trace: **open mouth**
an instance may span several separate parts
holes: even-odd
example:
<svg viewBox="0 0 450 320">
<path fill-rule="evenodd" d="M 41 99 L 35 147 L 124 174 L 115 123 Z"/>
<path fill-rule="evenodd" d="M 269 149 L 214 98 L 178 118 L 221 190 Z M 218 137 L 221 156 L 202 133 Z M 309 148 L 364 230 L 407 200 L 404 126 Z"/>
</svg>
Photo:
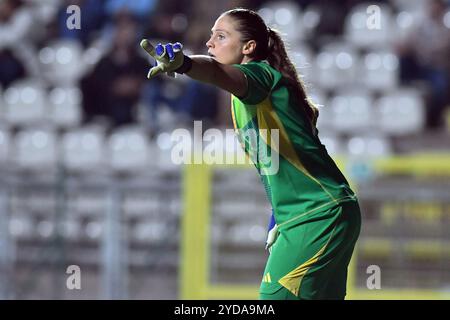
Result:
<svg viewBox="0 0 450 320">
<path fill-rule="evenodd" d="M 212 57 L 214 57 L 216 56 L 208 52 L 208 55 Z"/>
</svg>

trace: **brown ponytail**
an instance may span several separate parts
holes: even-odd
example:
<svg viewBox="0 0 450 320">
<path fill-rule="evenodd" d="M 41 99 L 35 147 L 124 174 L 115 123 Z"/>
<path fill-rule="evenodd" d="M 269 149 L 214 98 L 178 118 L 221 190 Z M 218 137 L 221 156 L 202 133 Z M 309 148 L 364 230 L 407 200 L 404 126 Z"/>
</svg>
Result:
<svg viewBox="0 0 450 320">
<path fill-rule="evenodd" d="M 277 70 L 285 77 L 295 94 L 311 125 L 314 132 L 317 133 L 316 126 L 317 120 L 319 113 L 318 109 L 309 99 L 306 94 L 304 85 L 297 73 L 295 66 L 288 57 L 284 42 L 278 32 L 272 29 L 267 27 L 264 21 L 256 12 L 247 9 L 237 8 L 228 11 L 222 14 L 232 17 L 236 23 L 236 30 L 241 33 L 241 41 L 246 42 L 253 39 L 256 43 L 256 49 L 252 57 L 255 60 L 266 60 L 273 68 Z"/>
<path fill-rule="evenodd" d="M 318 109 L 309 99 L 306 94 L 304 85 L 297 73 L 295 66 L 289 58 L 283 41 L 279 33 L 271 28 L 268 28 L 269 37 L 267 62 L 274 68 L 280 72 L 288 81 L 290 85 L 294 90 L 299 101 L 314 129 L 315 127 L 319 113 Z"/>
</svg>

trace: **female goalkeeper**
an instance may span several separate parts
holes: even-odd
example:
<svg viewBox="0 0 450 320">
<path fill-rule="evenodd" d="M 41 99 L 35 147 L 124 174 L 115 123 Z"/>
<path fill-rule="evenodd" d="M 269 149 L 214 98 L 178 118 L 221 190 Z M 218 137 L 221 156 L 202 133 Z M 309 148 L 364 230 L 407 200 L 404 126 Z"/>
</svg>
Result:
<svg viewBox="0 0 450 320">
<path fill-rule="evenodd" d="M 152 46 L 145 38 L 140 45 L 157 60 L 158 64 L 149 70 L 148 79 L 160 73 L 183 73 L 196 80 L 214 85 L 232 93 L 232 112 L 235 129 L 246 152 L 253 155 L 259 151 L 252 150 L 263 145 L 279 156 L 278 171 L 266 174 L 267 164 L 252 156 L 266 190 L 273 209 L 276 223 L 276 239 L 273 243 L 260 286 L 260 299 L 344 299 L 346 293 L 347 269 L 360 231 L 361 217 L 357 199 L 346 180 L 329 155 L 317 136 L 316 121 L 319 112 L 308 99 L 294 66 L 288 57 L 283 41 L 277 32 L 267 27 L 261 17 L 253 11 L 245 9 L 233 9 L 222 14 L 216 21 L 212 29 L 211 37 L 207 43 L 209 56 L 184 56 L 180 43 Z M 259 130 L 279 130 L 279 140 L 277 144 L 258 133 L 255 144 L 249 144 L 244 140 L 248 129 Z"/>
</svg>

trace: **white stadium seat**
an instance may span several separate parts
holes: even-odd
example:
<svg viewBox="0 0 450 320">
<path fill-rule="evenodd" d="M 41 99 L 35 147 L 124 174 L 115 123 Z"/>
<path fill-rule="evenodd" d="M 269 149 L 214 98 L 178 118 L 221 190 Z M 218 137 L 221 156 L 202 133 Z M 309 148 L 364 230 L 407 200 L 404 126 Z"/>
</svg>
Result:
<svg viewBox="0 0 450 320">
<path fill-rule="evenodd" d="M 61 227 L 62 235 L 65 239 L 74 241 L 83 239 L 82 238 L 82 226 L 80 222 L 80 220 L 73 216 L 68 215 L 62 223 Z"/>
<path fill-rule="evenodd" d="M 167 234 L 167 226 L 165 222 L 156 222 L 149 219 L 147 220 L 142 220 L 138 223 L 136 223 L 132 229 L 131 233 L 134 239 L 139 242 L 158 242 L 164 239 Z"/>
<path fill-rule="evenodd" d="M 108 143 L 108 158 L 111 169 L 121 172 L 135 172 L 147 168 L 149 164 L 149 152 L 148 139 L 143 129 L 139 127 L 128 127 L 120 128 L 111 134 Z"/>
<path fill-rule="evenodd" d="M 398 58 L 393 52 L 387 51 L 373 51 L 364 55 L 359 64 L 358 78 L 371 90 L 378 90 L 385 91 L 398 86 L 399 63 Z"/>
<path fill-rule="evenodd" d="M 11 137 L 10 133 L 7 129 L 1 128 L 0 129 L 0 166 L 3 166 L 7 164 L 9 155 L 11 148 Z"/>
<path fill-rule="evenodd" d="M 12 215 L 9 221 L 8 227 L 10 235 L 15 239 L 31 239 L 35 236 L 34 232 L 35 227 L 32 219 L 29 214 L 25 214 L 21 213 L 21 214 L 15 213 L 17 214 Z"/>
<path fill-rule="evenodd" d="M 423 99 L 417 90 L 412 89 L 403 88 L 385 95 L 378 99 L 376 102 L 375 108 L 378 116 L 378 125 L 380 130 L 388 134 L 395 135 L 402 135 L 420 132 L 424 128 L 425 120 L 425 108 Z"/>
<path fill-rule="evenodd" d="M 382 4 L 374 4 L 369 2 L 356 5 L 348 14 L 344 23 L 344 35 L 345 39 L 354 45 L 361 48 L 377 48 L 384 47 L 392 41 L 392 37 L 396 34 L 396 28 L 390 7 Z"/>
<path fill-rule="evenodd" d="M 360 133 L 369 131 L 374 128 L 373 121 L 373 113 L 372 98 L 368 92 L 362 89 L 356 89 L 346 90 L 340 92 L 330 99 L 329 105 L 331 109 L 333 121 L 333 128 L 339 132 L 344 133 Z"/>
<path fill-rule="evenodd" d="M 291 48 L 289 54 L 291 60 L 294 64 L 299 75 L 304 81 L 304 82 L 309 83 L 314 82 L 314 71 L 313 66 L 314 58 L 314 54 L 311 48 L 307 44 L 303 43 L 299 43 Z"/>
<path fill-rule="evenodd" d="M 349 156 L 354 157 L 368 157 L 372 158 L 377 157 L 384 157 L 389 156 L 392 152 L 392 147 L 390 143 L 388 138 L 383 135 L 373 134 L 369 134 L 371 135 L 354 136 L 348 139 L 347 144 L 347 152 Z"/>
<path fill-rule="evenodd" d="M 103 132 L 97 128 L 85 127 L 67 132 L 63 135 L 61 143 L 62 149 L 62 160 L 66 169 L 73 172 L 90 172 L 94 171 L 99 172 L 97 171 L 105 166 L 105 152 L 104 148 L 105 142 L 105 138 Z"/>
<path fill-rule="evenodd" d="M 274 28 L 282 33 L 287 41 L 294 43 L 305 38 L 305 33 L 304 27 L 302 23 L 301 12 L 300 8 L 296 3 L 289 1 L 276 2 L 270 2 L 263 5 L 264 6 L 257 11 L 261 16 L 269 27 Z"/>
<path fill-rule="evenodd" d="M 30 170 L 39 172 L 49 170 L 54 170 L 58 161 L 58 139 L 56 135 L 52 130 L 46 129 L 28 129 L 17 133 L 14 139 L 14 152 L 13 159 L 15 164 L 21 169 Z"/>
<path fill-rule="evenodd" d="M 315 83 L 326 89 L 332 89 L 345 87 L 353 84 L 357 81 L 356 76 L 357 69 L 356 67 L 358 63 L 359 57 L 355 49 L 347 43 L 343 42 L 335 42 L 324 46 L 315 59 L 314 64 L 314 79 Z"/>
<path fill-rule="evenodd" d="M 82 115 L 82 106 L 81 108 L 82 95 L 81 91 L 75 87 L 63 88 L 65 87 L 57 87 L 52 89 L 48 95 L 48 100 L 50 109 L 49 114 L 51 122 L 56 126 L 60 128 L 71 128 L 76 126 L 80 124 Z"/>
<path fill-rule="evenodd" d="M 43 74 L 46 80 L 50 83 L 57 86 L 73 86 L 83 74 L 86 66 L 83 62 L 83 50 L 82 46 L 78 41 L 70 40 L 58 40 L 41 49 L 39 53 L 39 59 L 43 70 Z"/>
<path fill-rule="evenodd" d="M 424 13 L 423 11 L 416 11 L 404 10 L 396 13 L 393 23 L 397 26 L 395 27 L 396 33 L 393 35 L 394 39 L 394 43 L 401 43 L 407 40 L 407 38 L 413 30 L 416 25 L 417 25 L 417 21 L 421 21 L 423 17 Z"/>
<path fill-rule="evenodd" d="M 303 12 L 303 14 L 301 20 L 305 33 L 308 37 L 313 35 L 317 27 L 320 23 L 322 18 L 322 13 L 319 7 L 312 3 L 308 6 L 306 8 Z"/>
<path fill-rule="evenodd" d="M 41 85 L 33 81 L 20 81 L 10 86 L 4 93 L 4 117 L 5 121 L 14 126 L 23 126 L 41 124 L 46 121 L 47 113 L 47 93 Z"/>
</svg>

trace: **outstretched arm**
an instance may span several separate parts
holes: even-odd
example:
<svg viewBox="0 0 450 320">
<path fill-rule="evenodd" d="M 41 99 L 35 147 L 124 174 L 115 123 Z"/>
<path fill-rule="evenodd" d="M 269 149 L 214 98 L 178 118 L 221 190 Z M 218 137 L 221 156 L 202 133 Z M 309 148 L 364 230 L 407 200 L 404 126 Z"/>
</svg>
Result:
<svg viewBox="0 0 450 320">
<path fill-rule="evenodd" d="M 205 55 L 195 55 L 190 57 L 192 60 L 192 68 L 185 74 L 193 79 L 214 85 L 225 90 L 238 97 L 244 97 L 247 92 L 247 81 L 243 72 L 234 66 L 222 64 L 218 62 L 213 58 Z"/>
<path fill-rule="evenodd" d="M 150 79 L 161 73 L 173 74 L 175 72 L 184 73 L 195 80 L 214 85 L 229 92 L 238 97 L 244 97 L 247 92 L 247 80 L 243 72 L 231 65 L 227 65 L 217 62 L 214 58 L 204 55 L 196 55 L 189 57 L 184 55 L 182 51 L 182 45 L 179 43 L 173 44 L 167 44 L 163 47 L 160 43 L 156 48 L 146 39 L 143 39 L 140 44 L 142 48 L 159 63 L 150 69 L 147 77 Z"/>
</svg>

